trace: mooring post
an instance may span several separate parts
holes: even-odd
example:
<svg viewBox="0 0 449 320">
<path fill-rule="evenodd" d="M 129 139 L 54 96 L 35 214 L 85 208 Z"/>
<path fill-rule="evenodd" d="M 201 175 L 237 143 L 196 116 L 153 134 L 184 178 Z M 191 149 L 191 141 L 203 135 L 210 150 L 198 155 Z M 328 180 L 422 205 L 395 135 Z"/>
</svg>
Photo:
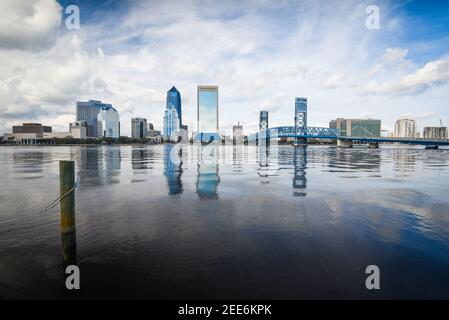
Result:
<svg viewBox="0 0 449 320">
<path fill-rule="evenodd" d="M 60 177 L 60 196 L 64 198 L 60 202 L 60 224 L 62 243 L 62 251 L 65 266 L 76 264 L 76 239 L 75 216 L 75 190 L 73 189 L 75 185 L 75 166 L 74 161 L 59 161 Z"/>
</svg>

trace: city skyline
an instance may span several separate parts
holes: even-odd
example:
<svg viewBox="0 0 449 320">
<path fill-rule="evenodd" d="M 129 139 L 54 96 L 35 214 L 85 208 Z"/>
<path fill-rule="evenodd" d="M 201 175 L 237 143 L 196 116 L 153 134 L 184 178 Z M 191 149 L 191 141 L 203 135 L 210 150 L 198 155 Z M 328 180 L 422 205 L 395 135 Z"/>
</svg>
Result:
<svg viewBox="0 0 449 320">
<path fill-rule="evenodd" d="M 447 55 L 448 24 L 443 9 L 427 8 L 421 3 L 380 1 L 380 30 L 370 30 L 365 27 L 367 1 L 349 1 L 342 3 L 287 2 L 279 4 L 261 2 L 249 7 L 232 4 L 180 2 L 114 2 L 90 4 L 85 1 L 75 1 L 82 14 L 80 30 L 67 30 L 64 26 L 64 9 L 70 1 L 39 1 L 34 4 L 36 19 L 30 22 L 30 34 L 25 37 L 21 28 L 9 20 L 8 25 L 11 35 L 1 35 L 0 54 L 4 63 L 0 69 L 0 97 L 0 132 L 8 132 L 12 125 L 24 122 L 39 122 L 53 125 L 55 131 L 66 131 L 67 124 L 75 120 L 73 106 L 77 101 L 98 100 L 110 102 L 120 113 L 123 135 L 131 136 L 131 117 L 145 117 L 161 130 L 167 89 L 176 86 L 183 96 L 183 122 L 191 128 L 196 128 L 196 85 L 202 83 L 214 83 L 220 87 L 220 128 L 231 134 L 233 125 L 240 121 L 246 133 L 257 131 L 259 110 L 270 111 L 270 126 L 293 125 L 291 117 L 293 100 L 297 96 L 308 97 L 310 126 L 326 126 L 332 118 L 381 118 L 383 129 L 394 130 L 395 121 L 402 117 L 415 118 L 420 127 L 439 126 L 439 118 L 448 126 L 449 76 L 449 59 Z M 3 1 L 2 10 L 20 22 L 27 13 L 20 1 Z M 153 12 L 151 24 L 140 18 Z M 46 19 L 36 18 L 45 12 Z"/>
</svg>

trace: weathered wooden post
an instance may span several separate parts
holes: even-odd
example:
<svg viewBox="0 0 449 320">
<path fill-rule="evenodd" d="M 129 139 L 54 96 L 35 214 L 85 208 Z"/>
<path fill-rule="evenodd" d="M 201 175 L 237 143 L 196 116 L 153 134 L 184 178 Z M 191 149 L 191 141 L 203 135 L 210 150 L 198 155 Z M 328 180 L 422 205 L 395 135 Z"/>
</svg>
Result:
<svg viewBox="0 0 449 320">
<path fill-rule="evenodd" d="M 62 243 L 62 251 L 65 266 L 76 264 L 76 239 L 75 216 L 75 190 L 73 189 L 75 185 L 75 166 L 74 161 L 59 161 L 60 177 L 60 196 L 63 197 L 60 202 L 60 224 Z"/>
</svg>

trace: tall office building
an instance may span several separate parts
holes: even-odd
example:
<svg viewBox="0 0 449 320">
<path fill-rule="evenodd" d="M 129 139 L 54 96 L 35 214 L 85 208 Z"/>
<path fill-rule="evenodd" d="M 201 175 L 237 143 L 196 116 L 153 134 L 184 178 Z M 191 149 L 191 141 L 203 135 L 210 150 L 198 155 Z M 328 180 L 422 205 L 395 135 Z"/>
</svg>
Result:
<svg viewBox="0 0 449 320">
<path fill-rule="evenodd" d="M 171 104 L 175 109 L 176 110 L 179 122 L 179 128 L 183 127 L 182 126 L 182 111 L 181 100 L 181 96 L 180 92 L 175 88 L 177 87 L 172 87 L 168 92 L 167 90 L 166 105 L 166 109 L 168 109 Z"/>
<path fill-rule="evenodd" d="M 164 120 L 164 132 L 163 136 L 165 140 L 169 141 L 173 141 L 177 142 L 178 138 L 179 128 L 179 120 L 177 112 L 175 108 L 172 104 L 170 104 L 165 111 Z"/>
<path fill-rule="evenodd" d="M 119 116 L 117 110 L 110 105 L 102 108 L 99 112 L 97 118 L 98 119 L 97 126 L 97 136 L 100 137 L 119 138 L 120 134 L 120 125 Z"/>
<path fill-rule="evenodd" d="M 238 121 L 238 124 L 233 126 L 233 142 L 236 143 L 243 143 L 243 127 Z"/>
<path fill-rule="evenodd" d="M 98 114 L 102 108 L 109 107 L 113 106 L 110 104 L 106 104 L 96 100 L 90 100 L 86 102 L 77 102 L 76 109 L 76 121 L 87 121 L 87 137 L 98 137 Z"/>
<path fill-rule="evenodd" d="M 339 129 L 341 136 L 366 137 L 381 137 L 381 120 L 369 119 L 349 119 L 339 118 L 335 120 L 331 120 L 329 124 L 329 128 L 334 129 Z"/>
<path fill-rule="evenodd" d="M 132 118 L 131 120 L 132 138 L 142 139 L 148 136 L 148 129 L 147 120 L 144 118 Z"/>
<path fill-rule="evenodd" d="M 417 135 L 417 127 L 416 122 L 414 119 L 402 118 L 398 120 L 397 120 L 395 124 L 394 137 L 401 138 L 415 138 Z"/>
<path fill-rule="evenodd" d="M 424 127 L 423 132 L 423 138 L 426 139 L 448 139 L 448 131 L 447 127 Z"/>
<path fill-rule="evenodd" d="M 219 134 L 219 115 L 218 92 L 218 86 L 201 85 L 197 87 L 197 135 L 194 139 L 202 142 L 219 141 L 221 138 Z"/>
</svg>

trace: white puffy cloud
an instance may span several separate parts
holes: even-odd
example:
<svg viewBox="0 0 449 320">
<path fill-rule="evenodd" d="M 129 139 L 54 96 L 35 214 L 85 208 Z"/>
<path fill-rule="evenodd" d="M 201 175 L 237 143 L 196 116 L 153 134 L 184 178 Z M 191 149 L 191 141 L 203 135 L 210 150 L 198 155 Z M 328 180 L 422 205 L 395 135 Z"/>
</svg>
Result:
<svg viewBox="0 0 449 320">
<path fill-rule="evenodd" d="M 369 81 L 358 88 L 358 92 L 361 94 L 375 94 L 398 95 L 414 95 L 422 93 L 428 89 L 440 86 L 449 82 L 449 58 L 440 59 L 428 62 L 425 65 L 411 73 L 382 82 L 374 81 L 376 80 Z"/>
<path fill-rule="evenodd" d="M 1 18 L 0 21 L 0 47 L 11 49 L 40 49 L 49 45 L 56 39 L 56 29 L 61 25 L 61 7 L 55 0 L 1 0 L 0 5 Z"/>
</svg>

